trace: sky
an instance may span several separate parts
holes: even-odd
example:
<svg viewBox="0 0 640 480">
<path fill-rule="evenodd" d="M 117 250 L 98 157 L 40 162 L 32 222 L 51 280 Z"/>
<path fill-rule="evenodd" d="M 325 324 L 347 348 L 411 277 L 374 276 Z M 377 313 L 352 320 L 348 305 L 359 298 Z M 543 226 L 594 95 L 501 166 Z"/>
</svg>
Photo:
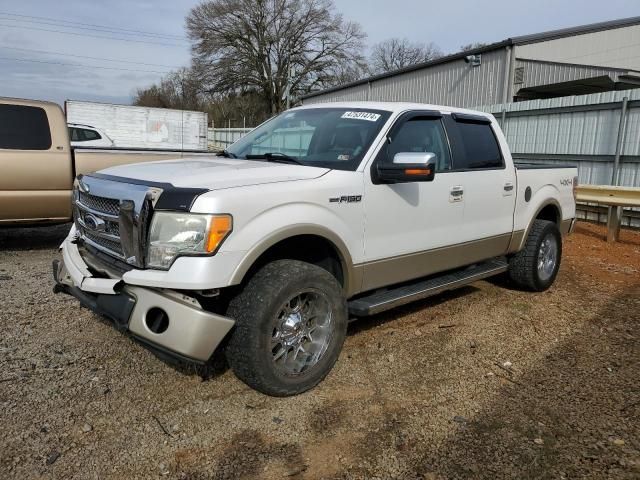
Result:
<svg viewBox="0 0 640 480">
<path fill-rule="evenodd" d="M 143 88 L 159 81 L 166 72 L 190 64 L 189 46 L 184 27 L 185 17 L 198 0 L 20 0 L 0 0 L 0 96 L 31 98 L 54 101 L 61 104 L 67 99 L 129 104 L 137 88 Z M 367 34 L 368 46 L 394 36 L 418 42 L 434 42 L 446 53 L 457 51 L 462 45 L 474 42 L 490 43 L 515 36 L 609 20 L 640 15 L 640 0 L 527 0 L 455 0 L 451 1 L 409 0 L 334 0 L 335 8 L 347 20 L 358 22 Z"/>
</svg>

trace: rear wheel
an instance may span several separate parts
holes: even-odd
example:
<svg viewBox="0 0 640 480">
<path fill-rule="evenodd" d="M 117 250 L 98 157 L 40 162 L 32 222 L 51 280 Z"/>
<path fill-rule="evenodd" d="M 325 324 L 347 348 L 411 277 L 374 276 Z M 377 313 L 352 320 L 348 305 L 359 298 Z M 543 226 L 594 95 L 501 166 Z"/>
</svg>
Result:
<svg viewBox="0 0 640 480">
<path fill-rule="evenodd" d="M 337 280 L 327 271 L 315 265 L 293 260 L 278 260 L 266 265 L 253 276 L 241 293 L 231 301 L 227 314 L 237 321 L 226 351 L 228 361 L 235 374 L 248 385 L 266 394 L 277 396 L 286 396 L 298 394 L 312 388 L 328 374 L 338 357 L 346 335 L 347 321 L 346 301 Z"/>
<path fill-rule="evenodd" d="M 509 274 L 511 279 L 521 287 L 535 291 L 544 291 L 552 285 L 557 275 L 560 265 L 562 250 L 562 240 L 556 223 L 544 220 L 535 220 L 527 238 L 525 246 L 522 250 L 509 259 Z"/>
</svg>

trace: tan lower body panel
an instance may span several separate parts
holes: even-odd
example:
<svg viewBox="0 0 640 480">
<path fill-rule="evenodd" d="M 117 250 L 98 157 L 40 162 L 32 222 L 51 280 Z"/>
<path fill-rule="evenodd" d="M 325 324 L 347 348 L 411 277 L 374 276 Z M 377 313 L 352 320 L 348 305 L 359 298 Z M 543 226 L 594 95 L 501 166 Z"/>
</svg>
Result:
<svg viewBox="0 0 640 480">
<path fill-rule="evenodd" d="M 509 253 L 515 253 L 519 251 L 524 248 L 528 231 L 522 230 L 513 233 L 513 236 L 509 248 Z M 574 224 L 574 219 L 568 219 L 560 222 L 559 229 L 562 236 L 565 236 L 571 233 L 572 229 L 572 225 Z"/>
<path fill-rule="evenodd" d="M 70 220 L 71 216 L 71 190 L 60 190 L 10 191 L 0 191 L 0 223 L 35 223 L 47 221 L 57 221 Z"/>
<path fill-rule="evenodd" d="M 509 253 L 514 253 L 518 251 L 523 247 L 523 243 L 525 239 L 526 231 L 524 230 L 520 230 L 513 233 L 509 247 Z"/>
<path fill-rule="evenodd" d="M 364 274 L 362 292 L 406 281 L 463 266 L 502 255 L 507 253 L 512 235 L 509 233 L 484 239 L 391 258 L 367 263 L 361 265 L 364 269 Z"/>
<path fill-rule="evenodd" d="M 563 220 L 560 224 L 560 231 L 563 236 L 567 235 L 572 232 L 571 231 L 572 224 L 574 220 L 575 219 L 566 219 L 568 220 Z"/>
</svg>

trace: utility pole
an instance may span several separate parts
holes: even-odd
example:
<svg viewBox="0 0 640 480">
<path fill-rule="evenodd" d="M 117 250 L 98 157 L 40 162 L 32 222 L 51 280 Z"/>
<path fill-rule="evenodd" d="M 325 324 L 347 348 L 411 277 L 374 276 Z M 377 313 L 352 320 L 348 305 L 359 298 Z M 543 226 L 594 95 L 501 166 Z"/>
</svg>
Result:
<svg viewBox="0 0 640 480">
<path fill-rule="evenodd" d="M 287 111 L 290 107 L 291 103 L 291 95 L 292 79 L 294 72 L 293 67 L 291 64 L 291 57 L 289 54 L 287 65 L 287 75 L 286 79 L 287 79 L 285 91 L 286 107 Z"/>
</svg>

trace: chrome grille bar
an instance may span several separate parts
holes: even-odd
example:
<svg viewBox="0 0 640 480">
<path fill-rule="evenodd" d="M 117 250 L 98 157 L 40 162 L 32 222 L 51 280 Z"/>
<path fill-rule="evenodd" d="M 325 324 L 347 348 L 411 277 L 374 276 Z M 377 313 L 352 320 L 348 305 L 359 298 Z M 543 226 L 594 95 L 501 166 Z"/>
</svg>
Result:
<svg viewBox="0 0 640 480">
<path fill-rule="evenodd" d="M 79 175 L 74 188 L 73 203 L 74 219 L 80 238 L 88 244 L 110 256 L 118 258 L 135 267 L 144 268 L 147 236 L 153 199 L 162 193 L 161 189 L 138 184 L 132 184 L 86 175 Z"/>
<path fill-rule="evenodd" d="M 115 215 L 108 214 L 101 211 L 95 210 L 82 203 L 78 200 L 75 203 L 78 208 L 86 212 L 111 220 L 114 222 L 118 222 L 119 217 L 117 214 Z"/>
</svg>

